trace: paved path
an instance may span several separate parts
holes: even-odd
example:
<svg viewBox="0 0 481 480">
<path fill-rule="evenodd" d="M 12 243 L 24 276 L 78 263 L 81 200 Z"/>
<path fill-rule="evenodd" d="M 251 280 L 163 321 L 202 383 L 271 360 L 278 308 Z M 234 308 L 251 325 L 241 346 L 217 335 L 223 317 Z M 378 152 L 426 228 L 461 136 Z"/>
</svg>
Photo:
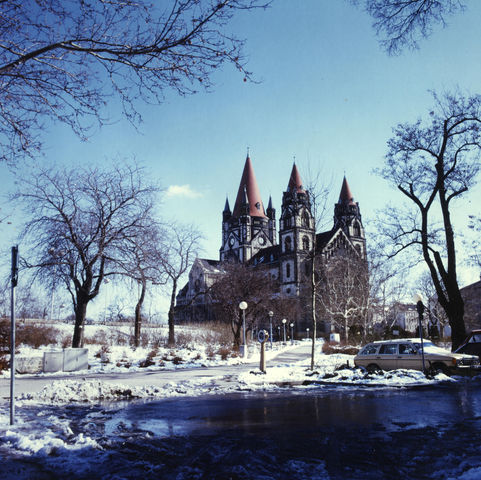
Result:
<svg viewBox="0 0 481 480">
<path fill-rule="evenodd" d="M 259 367 L 259 361 L 235 365 L 194 368 L 183 368 L 175 370 L 142 371 L 138 372 L 100 373 L 92 374 L 80 371 L 78 375 L 71 375 L 25 376 L 17 375 L 15 383 L 15 397 L 27 393 L 36 393 L 54 381 L 61 380 L 97 379 L 111 383 L 120 383 L 131 387 L 138 386 L 151 385 L 160 387 L 171 382 L 180 382 L 202 378 L 216 378 L 221 383 L 231 383 L 233 377 L 244 371 Z M 309 358 L 311 349 L 311 342 L 305 342 L 281 352 L 274 358 L 267 361 L 267 367 L 281 364 L 292 363 Z M 8 401 L 10 394 L 10 378 L 0 378 L 0 402 Z"/>
</svg>

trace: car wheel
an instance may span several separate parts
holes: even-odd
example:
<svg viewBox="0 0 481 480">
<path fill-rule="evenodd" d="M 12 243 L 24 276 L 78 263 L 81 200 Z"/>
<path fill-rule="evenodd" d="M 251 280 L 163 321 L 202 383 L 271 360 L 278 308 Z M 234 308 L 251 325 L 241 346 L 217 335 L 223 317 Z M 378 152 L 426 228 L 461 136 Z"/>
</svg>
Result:
<svg viewBox="0 0 481 480">
<path fill-rule="evenodd" d="M 382 370 L 378 365 L 374 364 L 369 364 L 366 368 L 367 372 L 370 373 L 382 373 Z"/>
<path fill-rule="evenodd" d="M 447 375 L 449 374 L 448 368 L 442 363 L 434 363 L 430 368 L 430 373 L 434 376 L 440 373 Z"/>
</svg>

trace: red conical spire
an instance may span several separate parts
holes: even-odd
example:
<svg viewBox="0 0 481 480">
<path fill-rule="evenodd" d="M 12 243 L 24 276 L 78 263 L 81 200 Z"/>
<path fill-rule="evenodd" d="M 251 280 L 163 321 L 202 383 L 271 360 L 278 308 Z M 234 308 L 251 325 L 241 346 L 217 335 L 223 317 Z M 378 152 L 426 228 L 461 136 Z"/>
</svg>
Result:
<svg viewBox="0 0 481 480">
<path fill-rule="evenodd" d="M 353 195 L 352 194 L 349 186 L 345 176 L 344 177 L 341 190 L 339 199 L 339 203 L 346 204 L 355 204 Z"/>
<path fill-rule="evenodd" d="M 241 207 L 244 200 L 244 191 L 245 189 L 249 206 L 249 215 L 257 217 L 266 217 L 264 209 L 256 179 L 250 158 L 248 153 L 246 160 L 234 207 L 233 214 L 234 217 L 239 217 L 241 212 Z"/>
<path fill-rule="evenodd" d="M 297 168 L 296 164 L 294 162 L 290 177 L 287 189 L 289 190 L 287 191 L 295 191 L 298 193 L 305 193 L 305 191 L 303 187 L 300 175 Z"/>
</svg>

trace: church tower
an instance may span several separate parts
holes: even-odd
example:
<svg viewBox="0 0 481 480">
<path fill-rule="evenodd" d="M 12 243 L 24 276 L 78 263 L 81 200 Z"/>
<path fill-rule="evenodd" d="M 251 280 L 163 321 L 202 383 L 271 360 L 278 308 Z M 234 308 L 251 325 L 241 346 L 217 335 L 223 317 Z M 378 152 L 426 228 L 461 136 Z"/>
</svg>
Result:
<svg viewBox="0 0 481 480">
<path fill-rule="evenodd" d="M 297 167 L 294 162 L 287 188 L 283 195 L 279 234 L 280 252 L 280 270 L 279 279 L 282 286 L 282 293 L 289 295 L 298 295 L 301 283 L 308 277 L 308 265 L 306 261 L 307 255 L 314 245 L 315 223 L 311 210 L 309 194 L 304 188 Z"/>
<path fill-rule="evenodd" d="M 222 245 L 220 249 L 220 261 L 233 259 L 245 263 L 260 250 L 276 244 L 275 210 L 270 199 L 266 215 L 250 158 L 248 154 L 245 164 L 233 210 L 231 213 L 228 198 L 223 212 L 222 233 Z"/>
<path fill-rule="evenodd" d="M 360 212 L 359 203 L 355 201 L 345 176 L 344 177 L 338 203 L 335 204 L 334 215 L 334 228 L 341 228 L 350 240 L 362 258 L 366 260 L 366 244 L 364 227 L 363 226 Z"/>
</svg>

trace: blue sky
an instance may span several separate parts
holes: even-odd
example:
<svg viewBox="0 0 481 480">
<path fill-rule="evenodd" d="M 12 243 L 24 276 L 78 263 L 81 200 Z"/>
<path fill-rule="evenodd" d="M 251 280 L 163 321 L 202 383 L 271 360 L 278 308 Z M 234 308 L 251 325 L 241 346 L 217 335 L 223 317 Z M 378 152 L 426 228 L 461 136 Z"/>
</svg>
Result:
<svg viewBox="0 0 481 480">
<path fill-rule="evenodd" d="M 407 51 L 397 57 L 389 57 L 379 46 L 367 15 L 344 0 L 274 0 L 271 9 L 240 13 L 231 24 L 236 33 L 247 40 L 245 50 L 249 59 L 248 68 L 254 73 L 257 83 L 243 82 L 243 76 L 228 66 L 215 75 L 213 91 L 183 98 L 169 92 L 161 106 L 138 106 L 145 120 L 138 131 L 120 117 L 115 103 L 109 106 L 114 122 L 94 134 L 87 143 L 82 143 L 63 126 L 55 126 L 45 133 L 47 144 L 44 161 L 61 163 L 108 162 L 113 158 L 135 156 L 172 195 L 164 195 L 163 210 L 186 222 L 196 223 L 206 236 L 204 257 L 218 258 L 221 236 L 221 214 L 227 193 L 233 206 L 248 146 L 264 204 L 272 196 L 279 219 L 282 192 L 286 188 L 294 156 L 303 177 L 309 167 L 334 180 L 331 204 L 337 200 L 344 171 L 366 222 L 376 217 L 376 210 L 389 201 L 402 198 L 371 172 L 373 168 L 381 166 L 392 127 L 400 122 L 413 121 L 430 109 L 432 102 L 428 89 L 444 90 L 458 86 L 473 93 L 481 92 L 481 49 L 479 45 L 479 22 L 481 18 L 481 2 L 469 1 L 467 13 L 451 17 L 447 28 L 438 27 L 430 38 L 422 42 L 420 51 Z M 456 211 L 462 225 L 468 213 L 480 214 L 479 199 L 480 187 L 471 193 L 471 201 Z M 4 229 L 4 240 L 11 243 L 20 217 L 11 216 L 12 224 Z M 1 166 L 3 182 L 7 188 L 9 183 L 6 167 Z M 462 281 L 474 281 L 479 272 L 469 272 Z M 3 206 L 4 213 L 11 213 L 11 207 Z"/>
</svg>

